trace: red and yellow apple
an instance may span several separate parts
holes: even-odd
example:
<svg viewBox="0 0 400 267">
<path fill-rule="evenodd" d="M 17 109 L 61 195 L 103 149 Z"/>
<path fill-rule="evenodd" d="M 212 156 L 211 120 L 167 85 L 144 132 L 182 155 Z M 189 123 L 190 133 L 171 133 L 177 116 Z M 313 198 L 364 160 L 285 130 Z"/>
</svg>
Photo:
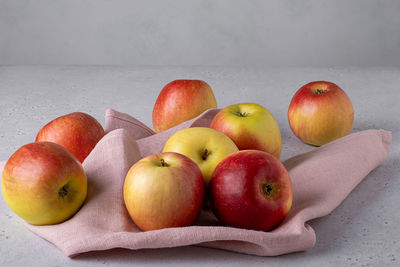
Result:
<svg viewBox="0 0 400 267">
<path fill-rule="evenodd" d="M 238 148 L 230 138 L 223 134 L 215 130 L 205 127 L 193 127 L 181 130 L 177 132 L 168 139 L 163 149 L 163 152 L 175 152 L 183 154 L 193 160 L 199 167 L 202 173 L 206 185 L 207 185 L 215 168 L 221 160 L 232 153 L 237 152 Z"/>
<path fill-rule="evenodd" d="M 255 230 L 268 231 L 279 225 L 284 219 L 288 213 L 291 207 L 293 197 L 291 180 L 287 171 L 281 162 L 269 153 L 257 150 L 244 150 L 232 154 L 219 163 L 212 176 L 209 186 L 209 198 L 212 209 L 215 214 L 225 225 L 229 226 Z"/>
<path fill-rule="evenodd" d="M 313 81 L 301 87 L 292 98 L 288 111 L 288 118 L 290 126 L 293 132 L 299 139 L 308 144 L 319 146 L 323 145 L 350 133 L 354 119 L 354 113 L 353 106 L 348 96 L 340 87 L 333 83 L 324 81 Z"/>
<path fill-rule="evenodd" d="M 161 132 L 188 120 L 193 119 L 208 109 L 215 108 L 218 106 L 213 92 L 210 86 L 206 82 L 199 80 L 176 80 L 167 84 L 161 91 L 154 106 L 152 116 L 153 125 L 156 132 Z"/>
<path fill-rule="evenodd" d="M 59 145 L 51 142 L 37 142 L 24 145 L 15 152 L 8 160 L 4 168 L 2 176 L 2 191 L 5 201 L 12 211 L 27 222 L 34 225 L 41 225 L 56 224 L 66 220 L 76 213 L 83 203 L 86 197 L 87 191 L 87 178 L 80 162 L 69 152 Z"/>
<path fill-rule="evenodd" d="M 104 130 L 100 123 L 95 118 L 85 113 L 79 112 L 75 112 L 56 118 L 41 128 L 36 137 L 36 142 L 43 141 L 47 141 L 56 143 L 64 147 L 70 152 L 82 163 L 95 146 L 100 139 L 105 135 Z"/>
<path fill-rule="evenodd" d="M 279 159 L 281 153 L 282 143 L 280 131 L 278 125 L 273 116 L 267 109 L 260 105 L 253 103 L 240 103 L 242 104 L 231 105 L 219 111 L 210 124 L 210 128 L 212 128 L 223 133 L 232 139 L 239 149 L 240 150 L 253 149 L 265 151 L 270 153 Z"/>
<path fill-rule="evenodd" d="M 125 204 L 130 215 L 137 226 L 144 231 L 160 229 L 170 227 L 178 227 L 187 226 L 193 224 L 197 217 L 201 209 L 204 196 L 204 183 L 202 175 L 197 165 L 191 160 L 185 156 L 177 153 L 167 153 L 155 154 L 142 159 L 132 166 L 126 176 L 124 184 L 123 193 Z"/>
</svg>

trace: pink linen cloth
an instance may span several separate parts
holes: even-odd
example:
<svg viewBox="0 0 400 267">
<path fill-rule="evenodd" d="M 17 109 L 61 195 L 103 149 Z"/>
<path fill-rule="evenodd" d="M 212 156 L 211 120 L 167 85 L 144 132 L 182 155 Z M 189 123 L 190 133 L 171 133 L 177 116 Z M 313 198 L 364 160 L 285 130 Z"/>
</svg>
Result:
<svg viewBox="0 0 400 267">
<path fill-rule="evenodd" d="M 105 136 L 96 146 L 83 164 L 88 178 L 88 194 L 85 204 L 71 219 L 57 225 L 41 226 L 26 225 L 30 230 L 52 243 L 70 257 L 85 252 L 121 248 L 133 249 L 173 247 L 191 245 L 203 246 L 262 256 L 274 256 L 299 251 L 303 251 L 313 247 L 316 241 L 315 231 L 305 222 L 327 215 L 341 203 L 354 188 L 372 170 L 384 162 L 388 154 L 391 141 L 391 133 L 383 130 L 368 130 L 354 133 L 311 151 L 286 160 L 284 164 L 288 170 L 293 184 L 293 206 L 285 221 L 273 231 L 266 232 L 227 227 L 220 224 L 210 210 L 204 208 L 194 226 L 174 228 L 143 232 L 138 229 L 127 213 L 123 199 L 123 185 L 126 174 L 130 167 L 141 158 L 161 151 L 166 140 L 175 132 L 184 128 L 198 126 L 208 126 L 219 109 L 208 110 L 196 118 L 156 135 L 153 130 L 131 116 L 110 109 L 106 111 Z M 5 162 L 1 162 L 0 167 L 1 173 Z"/>
</svg>

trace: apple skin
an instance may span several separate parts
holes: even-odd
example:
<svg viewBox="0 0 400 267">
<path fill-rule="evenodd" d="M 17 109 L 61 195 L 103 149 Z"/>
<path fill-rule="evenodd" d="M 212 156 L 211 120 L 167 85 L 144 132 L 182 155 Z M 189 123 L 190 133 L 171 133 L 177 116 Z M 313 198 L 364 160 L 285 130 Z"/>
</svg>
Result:
<svg viewBox="0 0 400 267">
<path fill-rule="evenodd" d="M 291 207 L 293 197 L 291 180 L 288 173 L 282 163 L 269 153 L 257 150 L 243 150 L 230 155 L 221 162 L 215 170 L 211 179 L 209 187 L 209 198 L 211 207 L 216 216 L 227 226 L 256 230 L 267 231 L 272 229 L 280 224 L 285 218 Z"/>
<path fill-rule="evenodd" d="M 179 227 L 191 225 L 194 223 L 201 209 L 204 197 L 204 181 L 200 170 L 196 164 L 186 156 L 177 153 L 170 152 L 166 153 L 154 154 L 140 160 L 132 166 L 126 176 L 123 191 L 125 204 L 132 219 L 139 228 L 144 231 L 154 230 L 171 227 Z"/>
<path fill-rule="evenodd" d="M 218 164 L 221 161 L 226 157 L 231 154 L 238 151 L 237 147 L 231 139 L 225 135 L 213 129 L 205 127 L 193 127 L 181 130 L 177 132 L 168 139 L 163 149 L 163 152 L 175 152 L 180 153 L 188 157 L 198 165 L 202 173 L 206 185 L 207 185 L 215 168 Z"/>
<path fill-rule="evenodd" d="M 56 143 L 64 147 L 70 152 L 82 163 L 98 142 L 105 134 L 104 130 L 100 123 L 95 118 L 85 113 L 79 112 L 75 112 L 56 118 L 47 124 L 40 129 L 36 137 L 36 142 L 43 141 L 48 141 Z"/>
<path fill-rule="evenodd" d="M 4 168 L 2 176 L 2 191 L 5 201 L 12 211 L 28 223 L 35 225 L 41 225 L 56 224 L 66 220 L 76 213 L 83 203 L 86 197 L 87 191 L 87 178 L 80 162 L 69 152 L 59 145 L 51 142 L 37 142 L 27 144 L 18 149 L 8 160 Z"/>
<path fill-rule="evenodd" d="M 348 135 L 352 129 L 354 118 L 354 113 L 353 106 L 348 96 L 340 87 L 333 83 L 325 81 L 314 81 L 303 86 L 296 92 L 291 101 L 288 111 L 288 121 L 293 132 L 299 139 L 308 144 L 316 146 L 320 146 L 339 138 Z"/>
<path fill-rule="evenodd" d="M 271 113 L 267 109 L 260 105 L 253 103 L 240 103 L 242 104 L 231 105 L 219 111 L 210 124 L 210 128 L 212 128 L 223 133 L 232 139 L 239 149 L 240 150 L 254 149 L 268 152 L 279 159 L 280 157 L 282 146 L 281 134 L 277 123 Z"/>
<path fill-rule="evenodd" d="M 216 99 L 210 86 L 206 82 L 199 80 L 176 80 L 167 84 L 161 91 L 156 101 L 153 109 L 152 118 L 153 125 L 156 132 L 161 132 L 188 120 L 193 119 L 208 109 L 215 108 L 217 107 Z"/>
</svg>

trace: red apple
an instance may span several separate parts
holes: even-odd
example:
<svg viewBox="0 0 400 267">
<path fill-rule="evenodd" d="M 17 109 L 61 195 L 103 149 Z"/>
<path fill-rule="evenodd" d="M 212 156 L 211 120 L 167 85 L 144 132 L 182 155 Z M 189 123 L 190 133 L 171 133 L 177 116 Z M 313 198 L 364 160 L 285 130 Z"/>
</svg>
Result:
<svg viewBox="0 0 400 267">
<path fill-rule="evenodd" d="M 66 220 L 76 213 L 83 203 L 86 197 L 87 191 L 87 179 L 82 166 L 78 160 L 69 152 L 59 145 L 51 142 L 38 142 L 25 145 L 16 151 L 8 160 L 4 168 L 2 176 L 2 191 L 4 199 L 13 212 L 30 224 L 39 225 L 55 224 Z"/>
<path fill-rule="evenodd" d="M 323 81 L 316 81 L 307 84 L 300 88 L 292 98 L 288 111 L 288 118 L 290 126 L 294 134 L 301 140 L 306 143 L 317 146 L 323 145 L 350 133 L 354 119 L 354 112 L 352 103 L 346 93 L 334 83 Z"/>
<path fill-rule="evenodd" d="M 70 152 L 82 163 L 98 142 L 104 135 L 104 130 L 100 123 L 95 118 L 85 113 L 79 112 L 75 112 L 57 118 L 53 120 L 40 129 L 36 137 L 36 142 L 43 141 L 48 141 L 56 143 L 64 147 Z"/>
<path fill-rule="evenodd" d="M 208 109 L 217 107 L 216 99 L 210 86 L 206 82 L 199 80 L 176 80 L 167 84 L 161 91 L 154 106 L 152 116 L 153 125 L 156 132 L 160 132 L 166 130 L 183 122 L 194 118 Z"/>
<path fill-rule="evenodd" d="M 126 176 L 124 187 L 124 198 L 125 204 L 130 215 L 137 226 L 144 231 L 160 229 L 170 227 L 176 227 L 187 226 L 193 224 L 197 217 L 201 209 L 204 196 L 204 181 L 200 170 L 196 163 L 182 154 L 171 152 L 164 153 L 152 155 L 142 159 L 132 166 Z"/>
<path fill-rule="evenodd" d="M 240 150 L 254 149 L 269 152 L 279 159 L 281 152 L 281 148 L 282 144 L 280 131 L 278 125 L 273 116 L 267 109 L 260 105 L 253 103 L 242 103 L 240 104 L 231 105 L 219 111 L 210 124 L 210 128 L 214 129 L 221 132 L 231 138 Z"/>
<path fill-rule="evenodd" d="M 214 172 L 210 182 L 209 193 L 211 206 L 215 214 L 222 222 L 228 226 L 257 230 L 267 231 L 279 225 L 284 219 L 290 210 L 293 198 L 291 181 L 288 173 L 282 163 L 272 155 L 266 152 L 255 150 L 244 150 L 232 154 L 219 163 Z"/>
</svg>

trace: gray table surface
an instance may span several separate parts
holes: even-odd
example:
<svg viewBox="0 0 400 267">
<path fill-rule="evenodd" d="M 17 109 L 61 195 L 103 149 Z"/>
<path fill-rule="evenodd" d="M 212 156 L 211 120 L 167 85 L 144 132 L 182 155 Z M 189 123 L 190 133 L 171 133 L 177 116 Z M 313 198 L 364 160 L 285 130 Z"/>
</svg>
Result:
<svg viewBox="0 0 400 267">
<path fill-rule="evenodd" d="M 393 134 L 393 141 L 387 161 L 368 175 L 336 210 L 327 216 L 310 222 L 317 235 L 317 245 L 308 251 L 275 257 L 259 257 L 193 246 L 165 249 L 130 251 L 122 249 L 89 253 L 70 259 L 50 243 L 37 236 L 24 227 L 22 222 L 6 205 L 1 196 L 0 201 L 0 266 L 85 266 L 100 265 L 111 266 L 142 265 L 201 266 L 205 265 L 220 266 L 242 266 L 246 264 L 276 266 L 400 266 L 400 157 L 400 105 L 400 69 L 390 68 L 370 68 L 366 69 L 352 68 L 260 68 L 216 67 L 153 67 L 75 66 L 0 66 L 0 160 L 5 160 L 17 149 L 24 144 L 33 141 L 37 132 L 44 124 L 58 116 L 75 111 L 87 112 L 95 117 L 104 125 L 104 110 L 111 108 L 131 114 L 151 126 L 151 112 L 158 93 L 165 84 L 172 80 L 181 78 L 200 79 L 207 81 L 212 87 L 220 107 L 242 102 L 256 102 L 268 108 L 275 117 L 281 129 L 283 145 L 281 160 L 314 149 L 296 138 L 290 130 L 287 119 L 287 108 L 294 93 L 301 85 L 314 80 L 327 80 L 335 82 L 345 90 L 353 102 L 355 113 L 353 132 L 372 128 L 390 130 Z"/>
</svg>

